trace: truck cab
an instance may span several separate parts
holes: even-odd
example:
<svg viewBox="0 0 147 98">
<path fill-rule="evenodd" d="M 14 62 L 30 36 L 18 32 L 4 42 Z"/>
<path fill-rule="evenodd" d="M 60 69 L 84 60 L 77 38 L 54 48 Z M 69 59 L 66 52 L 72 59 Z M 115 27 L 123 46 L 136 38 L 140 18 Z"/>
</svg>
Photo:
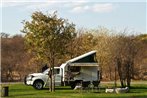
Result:
<svg viewBox="0 0 147 98">
<path fill-rule="evenodd" d="M 25 77 L 25 83 L 26 85 L 30 85 L 34 87 L 35 89 L 39 89 L 38 90 L 43 88 L 44 87 L 49 85 L 49 74 L 48 76 L 49 72 L 49 68 L 47 69 L 43 72 L 41 73 L 37 73 L 29 74 L 29 75 Z M 61 85 L 61 78 L 60 67 L 54 67 L 54 72 L 55 78 L 56 82 L 55 80 L 55 85 Z"/>
</svg>

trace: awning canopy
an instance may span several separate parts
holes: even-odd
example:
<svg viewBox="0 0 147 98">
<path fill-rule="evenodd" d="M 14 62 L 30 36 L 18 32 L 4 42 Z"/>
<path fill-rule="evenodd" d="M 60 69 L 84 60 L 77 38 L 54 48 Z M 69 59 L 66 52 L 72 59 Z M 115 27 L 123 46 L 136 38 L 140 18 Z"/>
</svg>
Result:
<svg viewBox="0 0 147 98">
<path fill-rule="evenodd" d="M 71 63 L 68 65 L 73 66 L 98 66 L 98 63 Z"/>
</svg>

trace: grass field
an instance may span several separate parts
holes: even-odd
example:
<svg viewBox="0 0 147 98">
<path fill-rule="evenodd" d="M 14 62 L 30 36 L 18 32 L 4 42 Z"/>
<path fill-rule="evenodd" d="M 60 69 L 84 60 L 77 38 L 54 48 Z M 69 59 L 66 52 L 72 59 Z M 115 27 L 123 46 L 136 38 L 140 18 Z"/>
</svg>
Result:
<svg viewBox="0 0 147 98">
<path fill-rule="evenodd" d="M 9 97 L 7 98 L 147 98 L 147 84 L 133 84 L 131 88 L 129 93 L 121 94 L 111 94 L 105 93 L 105 89 L 107 85 L 108 84 L 101 84 L 101 86 L 100 90 L 85 90 L 79 91 L 81 90 L 76 90 L 76 91 L 71 89 L 71 88 L 67 86 L 65 87 L 56 87 L 56 91 L 53 93 L 48 91 L 48 88 L 44 88 L 43 90 L 36 90 L 30 86 L 27 86 L 23 84 L 7 84 L 8 87 L 9 85 Z M 1 86 L 5 86 L 4 84 Z"/>
</svg>

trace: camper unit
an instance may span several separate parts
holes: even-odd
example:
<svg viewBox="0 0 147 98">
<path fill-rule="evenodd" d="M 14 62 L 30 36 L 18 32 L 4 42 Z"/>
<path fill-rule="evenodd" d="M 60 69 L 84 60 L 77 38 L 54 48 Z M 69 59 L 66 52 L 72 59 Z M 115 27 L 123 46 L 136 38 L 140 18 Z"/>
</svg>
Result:
<svg viewBox="0 0 147 98">
<path fill-rule="evenodd" d="M 92 51 L 87 53 L 70 60 L 60 66 L 60 68 L 62 76 L 61 81 L 62 81 L 62 85 L 69 85 L 73 88 L 77 85 L 81 83 L 85 84 L 85 86 L 90 84 L 91 83 L 95 84 L 96 87 L 100 82 L 100 69 L 96 59 L 96 51 Z"/>
</svg>

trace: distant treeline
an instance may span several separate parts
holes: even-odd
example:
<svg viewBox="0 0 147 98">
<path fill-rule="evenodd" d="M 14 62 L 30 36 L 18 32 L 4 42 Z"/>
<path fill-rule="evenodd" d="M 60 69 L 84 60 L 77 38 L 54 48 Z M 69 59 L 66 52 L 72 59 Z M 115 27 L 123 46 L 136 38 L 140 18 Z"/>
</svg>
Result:
<svg viewBox="0 0 147 98">
<path fill-rule="evenodd" d="M 102 79 L 105 80 L 114 80 L 114 76 L 115 68 L 117 69 L 117 77 L 115 78 L 119 79 L 119 77 L 124 78 L 141 79 L 147 79 L 147 34 L 133 35 L 128 35 L 129 32 L 128 32 L 124 30 L 124 32 L 120 33 L 113 31 L 113 32 L 105 28 L 99 28 L 95 30 L 90 30 L 80 29 L 76 31 L 77 35 L 67 46 L 68 52 L 64 55 L 58 57 L 55 65 L 59 66 L 67 60 L 68 60 L 75 57 L 92 50 L 96 50 L 97 52 L 97 58 L 96 58 L 98 62 L 101 67 L 102 73 Z M 24 36 L 20 35 L 11 36 L 11 38 L 8 34 L 4 33 L 1 33 L 1 78 L 2 82 L 15 81 L 23 81 L 24 78 L 27 74 L 35 72 L 40 72 L 42 67 L 46 64 L 46 61 L 45 61 L 41 59 L 34 59 L 34 54 L 31 54 L 26 50 Z M 128 74 L 132 74 L 128 76 Z"/>
</svg>

